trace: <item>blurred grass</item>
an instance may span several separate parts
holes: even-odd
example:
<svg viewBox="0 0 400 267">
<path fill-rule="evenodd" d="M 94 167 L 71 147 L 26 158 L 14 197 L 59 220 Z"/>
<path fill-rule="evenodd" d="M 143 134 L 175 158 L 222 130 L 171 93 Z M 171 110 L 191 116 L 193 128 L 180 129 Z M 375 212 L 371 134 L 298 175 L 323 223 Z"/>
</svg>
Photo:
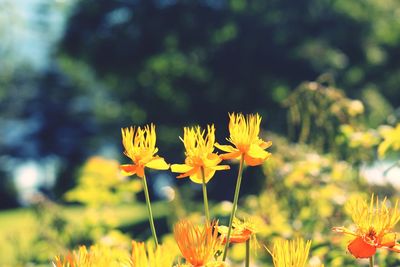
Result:
<svg viewBox="0 0 400 267">
<path fill-rule="evenodd" d="M 0 267 L 14 266 L 14 258 L 20 259 L 25 258 L 24 251 L 29 250 L 29 247 L 36 236 L 37 224 L 38 223 L 32 208 L 21 208 L 0 212 L 0 239 L 4 241 L 0 243 Z M 147 221 L 147 214 L 146 205 L 137 203 L 134 205 L 123 205 L 113 208 L 113 214 L 118 223 L 117 227 L 124 227 Z M 60 206 L 60 210 L 66 218 L 72 222 L 77 222 L 82 219 L 82 215 L 85 211 L 85 206 Z M 156 202 L 152 204 L 153 213 L 155 218 L 163 217 L 167 215 L 169 210 L 167 207 L 165 202 Z"/>
</svg>

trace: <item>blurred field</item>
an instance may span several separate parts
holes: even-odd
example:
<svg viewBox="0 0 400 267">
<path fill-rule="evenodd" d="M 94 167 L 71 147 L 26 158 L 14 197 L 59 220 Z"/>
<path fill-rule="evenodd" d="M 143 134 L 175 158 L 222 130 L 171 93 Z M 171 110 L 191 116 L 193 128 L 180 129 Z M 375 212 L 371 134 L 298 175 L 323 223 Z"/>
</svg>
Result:
<svg viewBox="0 0 400 267">
<path fill-rule="evenodd" d="M 142 173 L 129 167 L 131 176 L 121 173 L 121 165 L 136 163 L 143 155 L 152 154 L 141 159 L 148 161 L 155 154 L 165 159 L 165 166 L 190 162 L 200 162 L 197 157 L 189 158 L 184 138 L 184 127 L 197 125 L 205 130 L 210 123 L 216 127 L 208 149 L 215 160 L 224 152 L 213 143 L 226 144 L 231 140 L 229 113 L 257 114 L 261 119 L 252 133 L 263 140 L 263 146 L 249 154 L 268 155 L 245 165 L 236 214 L 239 220 L 253 219 L 256 223 L 252 233 L 261 246 L 251 258 L 253 266 L 273 266 L 272 257 L 263 247 L 271 247 L 277 239 L 293 240 L 300 237 L 312 241 L 309 257 L 310 267 L 343 267 L 366 266 L 368 260 L 357 260 L 348 251 L 346 238 L 331 230 L 334 226 L 355 227 L 351 213 L 345 208 L 348 202 L 359 199 L 369 200 L 373 194 L 393 206 L 400 197 L 399 186 L 389 176 L 398 180 L 400 171 L 400 0 L 282 0 L 274 1 L 256 0 L 182 1 L 160 0 L 0 0 L 0 239 L 0 267 L 20 267 L 47 266 L 54 257 L 85 246 L 97 245 L 130 253 L 132 240 L 152 243 L 145 204 L 146 192 Z M 169 201 L 152 203 L 158 239 L 163 245 L 169 241 L 176 247 L 172 232 L 176 223 L 185 218 L 202 225 L 206 216 L 201 195 L 207 191 L 189 178 L 175 179 L 179 172 L 159 166 L 154 170 L 140 166 L 148 180 L 151 201 Z M 221 164 L 231 167 L 209 177 L 207 188 L 211 217 L 226 225 L 231 211 L 238 168 L 237 162 L 221 156 Z M 122 143 L 121 128 L 154 124 L 156 133 L 149 144 L 155 146 L 142 155 L 131 156 L 141 150 Z M 379 248 L 375 259 L 379 267 L 400 266 L 400 255 Z M 244 266 L 245 244 L 237 244 L 229 253 L 230 267 Z M 258 139 L 254 143 L 238 144 L 244 149 L 257 147 Z M 177 250 L 175 265 L 181 256 Z M 399 227 L 393 226 L 390 231 L 399 231 Z"/>
<path fill-rule="evenodd" d="M 20 258 L 24 260 L 28 257 L 30 246 L 37 234 L 38 226 L 38 222 L 34 212 L 32 209 L 24 208 L 5 211 L 0 211 L 0 239 L 4 241 L 0 243 L 0 249 L 1 253 L 0 262 L 0 267 L 15 266 L 16 259 Z M 146 223 L 148 220 L 146 206 L 141 204 L 136 204 L 134 205 L 123 205 L 113 208 L 113 212 L 114 218 L 117 223 L 116 227 L 124 227 L 141 223 Z M 73 223 L 78 223 L 83 217 L 86 208 L 81 206 L 63 206 L 59 211 L 69 220 Z M 161 202 L 152 204 L 152 206 L 155 219 L 167 216 L 168 208 L 166 207 L 166 203 Z M 34 265 L 37 266 L 49 266 L 49 264 L 45 265 Z M 22 264 L 21 266 L 27 266 Z"/>
</svg>

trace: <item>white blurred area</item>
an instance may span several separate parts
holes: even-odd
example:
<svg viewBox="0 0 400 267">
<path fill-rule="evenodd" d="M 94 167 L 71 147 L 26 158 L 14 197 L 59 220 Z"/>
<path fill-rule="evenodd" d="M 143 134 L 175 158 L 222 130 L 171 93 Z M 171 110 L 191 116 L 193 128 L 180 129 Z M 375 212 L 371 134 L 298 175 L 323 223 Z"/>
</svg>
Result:
<svg viewBox="0 0 400 267">
<path fill-rule="evenodd" d="M 388 184 L 392 184 L 396 189 L 400 190 L 400 165 L 395 163 L 397 161 L 375 161 L 373 164 L 368 166 L 366 165 L 361 168 L 361 175 L 371 184 L 380 185 L 382 186 Z"/>
<path fill-rule="evenodd" d="M 39 161 L 29 160 L 20 163 L 13 171 L 13 178 L 18 194 L 18 198 L 19 202 L 23 205 L 28 205 L 34 203 L 38 200 L 42 198 L 46 191 L 50 192 L 56 182 L 57 174 L 60 164 L 58 159 L 54 157 L 47 157 Z"/>
</svg>

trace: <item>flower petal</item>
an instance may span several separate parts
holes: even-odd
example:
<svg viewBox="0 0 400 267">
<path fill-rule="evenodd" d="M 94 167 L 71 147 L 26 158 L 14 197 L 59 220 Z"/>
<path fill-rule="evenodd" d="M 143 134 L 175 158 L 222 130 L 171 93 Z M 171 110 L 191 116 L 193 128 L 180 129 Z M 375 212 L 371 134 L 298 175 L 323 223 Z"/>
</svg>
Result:
<svg viewBox="0 0 400 267">
<path fill-rule="evenodd" d="M 238 150 L 237 151 L 229 153 L 219 155 L 221 159 L 225 160 L 232 159 L 238 159 L 242 153 Z"/>
<path fill-rule="evenodd" d="M 245 158 L 244 158 L 247 165 L 252 166 L 254 166 L 261 165 L 271 154 L 259 146 L 254 144 L 252 144 L 249 149 L 247 153 L 245 154 Z"/>
<path fill-rule="evenodd" d="M 195 183 L 202 184 L 203 182 L 201 170 L 202 169 L 198 168 L 198 171 L 191 175 L 190 174 L 190 179 Z M 205 179 L 205 183 L 209 183 L 207 182 L 214 176 L 215 172 L 216 171 L 208 168 L 205 168 L 204 171 Z"/>
<path fill-rule="evenodd" d="M 128 164 L 123 164 L 125 165 L 120 165 L 120 168 L 122 175 L 126 176 L 130 176 L 136 174 L 137 165 L 136 167 L 136 165 Z"/>
<path fill-rule="evenodd" d="M 227 235 L 229 228 L 229 227 L 221 225 L 219 227 L 218 225 L 218 229 L 217 227 L 219 233 L 222 235 Z"/>
<path fill-rule="evenodd" d="M 168 170 L 169 168 L 169 164 L 166 163 L 163 157 L 157 157 L 150 161 L 146 164 L 145 163 L 145 167 L 152 168 L 150 169 L 163 170 Z"/>
<path fill-rule="evenodd" d="M 215 175 L 215 170 L 208 168 L 207 168 L 204 170 L 205 174 L 205 183 L 208 183 L 211 178 Z"/>
<path fill-rule="evenodd" d="M 381 246 L 388 247 L 392 247 L 396 245 L 396 233 L 386 233 L 382 238 L 379 245 Z"/>
<path fill-rule="evenodd" d="M 365 242 L 361 237 L 358 237 L 349 243 L 348 248 L 349 251 L 354 257 L 359 258 L 369 258 L 373 256 L 376 252 L 376 247 L 373 246 Z"/>
<path fill-rule="evenodd" d="M 215 166 L 219 164 L 222 160 L 217 154 L 213 153 L 209 154 L 208 154 L 206 159 L 203 159 L 204 166 L 207 167 Z"/>
<path fill-rule="evenodd" d="M 230 168 L 230 166 L 228 165 L 216 165 L 218 166 L 209 167 L 210 169 L 215 170 L 229 170 Z"/>
<path fill-rule="evenodd" d="M 244 158 L 245 162 L 248 166 L 256 166 L 261 165 L 264 161 L 264 159 L 260 158 L 255 158 L 251 157 L 246 154 L 245 154 Z"/>
<path fill-rule="evenodd" d="M 145 174 L 144 173 L 144 167 L 142 166 L 137 166 L 136 173 L 137 176 L 141 178 L 143 178 Z"/>
<path fill-rule="evenodd" d="M 394 252 L 400 253 L 400 244 L 396 243 L 394 246 L 390 247 L 388 247 L 388 249 Z"/>
<path fill-rule="evenodd" d="M 272 141 L 267 141 L 269 142 L 263 142 L 259 145 L 262 149 L 266 149 L 272 145 Z"/>
<path fill-rule="evenodd" d="M 172 164 L 171 167 L 171 171 L 173 172 L 180 173 L 184 173 L 189 171 L 194 167 L 184 164 Z"/>
<path fill-rule="evenodd" d="M 230 238 L 229 242 L 232 243 L 243 243 L 247 241 L 251 236 L 251 232 L 247 231 L 242 231 L 239 233 L 235 234 L 234 231 L 233 232 Z M 226 243 L 226 238 L 224 238 L 223 243 Z"/>
<path fill-rule="evenodd" d="M 263 159 L 265 160 L 268 156 L 269 158 L 270 153 L 266 151 L 261 147 L 257 145 L 253 144 L 252 144 L 249 149 L 247 153 L 249 157 Z"/>
<path fill-rule="evenodd" d="M 192 167 L 192 169 L 176 177 L 179 178 L 184 178 L 192 175 L 196 173 L 200 170 L 198 167 Z"/>
<path fill-rule="evenodd" d="M 221 150 L 225 152 L 233 152 L 238 151 L 237 149 L 230 145 L 220 145 L 219 143 L 215 143 L 214 146 Z"/>
<path fill-rule="evenodd" d="M 354 236 L 356 236 L 358 235 L 354 232 L 344 227 L 334 227 L 333 226 L 332 231 L 339 233 L 342 233 Z"/>
</svg>

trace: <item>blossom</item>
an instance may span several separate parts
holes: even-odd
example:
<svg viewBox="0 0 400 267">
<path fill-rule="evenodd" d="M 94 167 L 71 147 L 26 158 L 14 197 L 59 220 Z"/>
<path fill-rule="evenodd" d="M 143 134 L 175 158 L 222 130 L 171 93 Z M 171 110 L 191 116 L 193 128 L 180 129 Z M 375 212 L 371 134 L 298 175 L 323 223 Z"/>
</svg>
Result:
<svg viewBox="0 0 400 267">
<path fill-rule="evenodd" d="M 304 267 L 307 261 L 309 252 L 311 246 L 311 242 L 310 240 L 306 242 L 302 239 L 298 239 L 290 241 L 286 240 L 282 240 L 280 239 L 274 243 L 272 251 L 266 248 L 273 258 L 273 262 L 275 267 L 285 267 L 289 266 Z"/>
<path fill-rule="evenodd" d="M 215 153 L 213 153 L 215 140 L 215 130 L 214 125 L 207 125 L 207 135 L 203 129 L 203 132 L 199 126 L 190 128 L 188 127 L 184 127 L 184 137 L 181 139 L 185 147 L 185 164 L 173 164 L 171 167 L 172 172 L 183 173 L 176 178 L 184 178 L 189 176 L 192 181 L 196 183 L 202 183 L 202 172 L 204 172 L 204 179 L 206 184 L 211 179 L 217 170 L 225 170 L 229 169 L 229 165 L 217 165 L 223 160 Z"/>
<path fill-rule="evenodd" d="M 259 138 L 261 118 L 258 114 L 252 115 L 254 114 L 247 115 L 246 117 L 242 114 L 237 114 L 233 113 L 229 115 L 230 119 L 229 126 L 230 137 L 226 139 L 233 145 L 221 145 L 217 143 L 215 145 L 217 148 L 228 153 L 226 153 L 219 156 L 223 159 L 238 159 L 243 156 L 247 165 L 252 166 L 256 166 L 262 164 L 271 154 L 264 150 L 273 145 L 271 141 L 266 142 Z"/>
<path fill-rule="evenodd" d="M 235 217 L 232 224 L 232 230 L 229 243 L 243 243 L 250 239 L 251 237 L 255 237 L 255 234 L 257 231 L 258 226 L 254 220 L 250 218 L 246 220 L 242 221 L 238 219 Z M 221 239 L 223 244 L 227 243 L 226 242 L 226 236 L 228 232 L 228 227 L 224 226 L 218 226 L 218 231 L 221 235 Z"/>
<path fill-rule="evenodd" d="M 379 130 L 384 140 L 379 144 L 378 149 L 378 156 L 382 158 L 390 148 L 394 151 L 396 151 L 400 150 L 400 123 L 398 123 L 395 128 L 388 126 L 381 126 Z"/>
<path fill-rule="evenodd" d="M 96 245 L 90 247 L 89 250 L 84 246 L 80 246 L 78 251 L 74 251 L 70 252 L 64 257 L 57 256 L 53 262 L 53 267 L 106 267 L 129 267 L 129 257 L 124 253 L 116 249 Z"/>
<path fill-rule="evenodd" d="M 152 123 L 149 127 L 149 124 L 142 128 L 140 127 L 134 128 L 136 127 L 125 128 L 121 129 L 122 135 L 122 142 L 125 149 L 124 154 L 132 160 L 133 164 L 126 164 L 120 166 L 123 174 L 128 176 L 136 174 L 138 176 L 142 178 L 144 177 L 144 169 L 145 167 L 153 169 L 162 170 L 167 170 L 169 166 L 162 157 L 157 156 L 158 148 L 154 145 L 156 145 L 156 136 L 155 127 Z"/>
<path fill-rule="evenodd" d="M 397 200 L 393 209 L 386 206 L 386 198 L 379 203 L 378 197 L 376 198 L 376 202 L 374 206 L 374 197 L 372 194 L 370 204 L 363 200 L 358 199 L 348 204 L 348 210 L 356 226 L 355 232 L 343 227 L 334 227 L 333 231 L 346 234 L 355 238 L 348 244 L 348 251 L 356 258 L 371 258 L 376 252 L 376 248 L 385 248 L 396 252 L 400 252 L 400 245 L 396 241 L 396 233 L 391 231 L 400 219 L 400 213 L 398 209 L 398 202 Z"/>
<path fill-rule="evenodd" d="M 206 222 L 203 228 L 195 225 L 189 221 L 185 220 L 180 220 L 174 227 L 174 233 L 175 239 L 180 250 L 187 263 L 194 267 L 207 266 L 218 266 L 217 263 L 211 261 L 213 256 L 219 247 L 220 245 L 220 241 L 218 237 L 218 232 L 214 229 L 217 225 L 217 223 L 210 223 Z"/>
<path fill-rule="evenodd" d="M 132 241 L 131 267 L 172 267 L 176 256 L 173 249 L 165 245 L 160 245 L 155 248 L 149 244 L 147 246 L 142 242 Z"/>
</svg>

